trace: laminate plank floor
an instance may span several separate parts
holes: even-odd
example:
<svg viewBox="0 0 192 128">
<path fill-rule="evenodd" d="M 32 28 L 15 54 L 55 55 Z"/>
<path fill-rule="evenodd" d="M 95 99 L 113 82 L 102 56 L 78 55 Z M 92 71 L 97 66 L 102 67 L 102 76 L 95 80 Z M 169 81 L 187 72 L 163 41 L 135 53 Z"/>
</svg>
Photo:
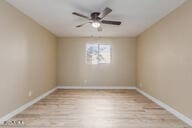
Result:
<svg viewBox="0 0 192 128">
<path fill-rule="evenodd" d="M 22 125 L 15 126 L 11 125 L 1 126 L 0 127 L 5 128 L 68 128 L 192 128 L 186 124 L 178 119 L 174 116 L 150 100 L 145 97 L 134 90 L 65 90 L 59 89 L 54 92 L 48 96 L 16 116 L 10 120 L 15 121 L 21 120 L 25 123 Z"/>
</svg>

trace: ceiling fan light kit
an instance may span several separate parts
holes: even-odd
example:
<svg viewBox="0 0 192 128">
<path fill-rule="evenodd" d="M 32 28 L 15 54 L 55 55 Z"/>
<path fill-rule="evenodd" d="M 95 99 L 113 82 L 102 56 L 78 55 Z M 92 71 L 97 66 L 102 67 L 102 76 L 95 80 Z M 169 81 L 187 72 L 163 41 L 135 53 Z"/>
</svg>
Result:
<svg viewBox="0 0 192 128">
<path fill-rule="evenodd" d="M 87 24 L 90 23 L 91 23 L 92 27 L 98 29 L 96 30 L 101 31 L 103 30 L 101 26 L 101 24 L 116 25 L 121 25 L 121 22 L 119 21 L 113 21 L 103 20 L 108 14 L 112 12 L 112 9 L 111 9 L 107 7 L 100 13 L 101 12 L 95 12 L 91 13 L 90 18 L 89 17 L 76 12 L 74 12 L 71 14 L 78 16 L 87 20 L 88 20 L 88 22 L 80 25 L 77 25 L 76 28 L 82 27 Z"/>
<path fill-rule="evenodd" d="M 98 28 L 102 25 L 100 23 L 96 21 L 97 22 L 92 22 L 92 27 L 97 28 Z"/>
</svg>

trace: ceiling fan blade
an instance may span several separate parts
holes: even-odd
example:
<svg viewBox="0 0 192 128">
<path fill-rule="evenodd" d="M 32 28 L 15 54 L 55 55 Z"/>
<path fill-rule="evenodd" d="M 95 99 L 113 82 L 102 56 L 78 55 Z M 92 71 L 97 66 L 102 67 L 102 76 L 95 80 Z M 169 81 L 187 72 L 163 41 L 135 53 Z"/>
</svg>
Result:
<svg viewBox="0 0 192 128">
<path fill-rule="evenodd" d="M 82 25 L 77 25 L 76 28 L 79 28 L 85 25 L 86 24 L 80 24 Z"/>
<path fill-rule="evenodd" d="M 88 23 L 84 23 L 76 26 L 76 28 L 78 28 L 82 27 L 87 24 L 92 22 L 86 22 Z"/>
<path fill-rule="evenodd" d="M 90 18 L 86 16 L 76 12 L 74 12 L 71 14 L 78 16 L 89 20 Z"/>
<path fill-rule="evenodd" d="M 98 32 L 104 31 L 103 30 L 101 26 L 97 28 Z"/>
<path fill-rule="evenodd" d="M 103 10 L 104 11 L 100 13 L 99 18 L 103 19 L 105 16 L 112 12 L 112 9 L 111 9 L 107 7 Z"/>
<path fill-rule="evenodd" d="M 119 21 L 113 21 L 103 20 L 101 21 L 104 25 L 105 24 L 117 25 L 121 25 L 121 22 Z"/>
</svg>

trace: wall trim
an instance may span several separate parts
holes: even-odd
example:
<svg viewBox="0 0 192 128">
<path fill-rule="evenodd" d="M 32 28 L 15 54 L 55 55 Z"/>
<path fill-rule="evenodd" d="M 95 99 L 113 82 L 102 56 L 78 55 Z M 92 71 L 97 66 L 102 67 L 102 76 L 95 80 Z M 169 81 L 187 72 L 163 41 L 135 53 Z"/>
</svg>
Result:
<svg viewBox="0 0 192 128">
<path fill-rule="evenodd" d="M 0 118 L 0 124 L 3 124 L 5 120 L 6 121 L 10 119 L 16 115 L 23 111 L 34 104 L 47 96 L 56 90 L 57 90 L 57 87 L 56 87 L 52 89 L 39 96 L 25 104 L 15 110 Z"/>
<path fill-rule="evenodd" d="M 173 108 L 159 100 L 160 99 L 155 98 L 142 90 L 138 88 L 136 88 L 137 91 L 143 95 L 157 104 L 169 112 L 175 116 L 179 119 L 191 126 L 192 126 L 192 119 L 191 119 L 183 114 L 179 112 Z"/>
<path fill-rule="evenodd" d="M 78 89 L 86 89 L 84 90 L 88 89 L 86 90 L 91 89 L 101 90 L 114 89 L 123 89 L 134 90 L 137 88 L 134 86 L 68 86 L 60 85 L 59 84 L 58 89 L 75 89 L 73 90 Z"/>
</svg>

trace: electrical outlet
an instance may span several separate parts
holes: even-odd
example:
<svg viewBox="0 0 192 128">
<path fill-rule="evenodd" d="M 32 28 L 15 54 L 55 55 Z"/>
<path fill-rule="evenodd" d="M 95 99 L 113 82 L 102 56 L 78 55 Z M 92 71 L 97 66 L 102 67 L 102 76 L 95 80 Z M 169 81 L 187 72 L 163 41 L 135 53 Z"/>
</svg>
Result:
<svg viewBox="0 0 192 128">
<path fill-rule="evenodd" d="M 143 83 L 141 83 L 139 85 L 141 89 L 143 87 Z"/>
<path fill-rule="evenodd" d="M 32 91 L 29 91 L 28 96 L 31 97 L 32 95 Z"/>
</svg>

